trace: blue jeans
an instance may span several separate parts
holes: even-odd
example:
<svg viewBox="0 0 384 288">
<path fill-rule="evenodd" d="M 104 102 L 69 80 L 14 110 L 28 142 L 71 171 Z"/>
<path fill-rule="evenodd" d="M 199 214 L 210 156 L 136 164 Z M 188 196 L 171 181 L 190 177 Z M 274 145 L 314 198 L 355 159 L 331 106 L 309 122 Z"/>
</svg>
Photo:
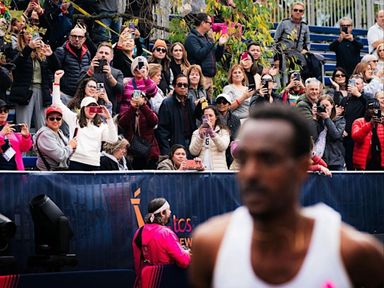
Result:
<svg viewBox="0 0 384 288">
<path fill-rule="evenodd" d="M 93 40 L 94 41 L 96 45 L 104 41 L 108 41 L 107 42 L 112 40 L 112 44 L 117 42 L 119 37 L 118 35 L 103 27 L 99 24 L 95 22 L 93 32 L 94 35 Z M 120 33 L 121 25 L 122 22 L 121 19 L 116 20 L 109 18 L 103 18 L 105 19 L 100 19 L 100 21 L 113 30 L 118 33 Z"/>
</svg>

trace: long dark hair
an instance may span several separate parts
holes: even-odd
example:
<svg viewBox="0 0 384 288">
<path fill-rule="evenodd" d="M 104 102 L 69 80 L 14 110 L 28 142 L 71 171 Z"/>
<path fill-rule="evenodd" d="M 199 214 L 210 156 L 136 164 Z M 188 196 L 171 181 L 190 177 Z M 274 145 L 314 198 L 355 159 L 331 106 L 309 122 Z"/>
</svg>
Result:
<svg viewBox="0 0 384 288">
<path fill-rule="evenodd" d="M 86 127 L 88 123 L 87 118 L 85 112 L 85 108 L 87 107 L 82 107 L 78 116 L 78 121 L 79 125 L 81 128 Z M 101 118 L 99 114 L 96 114 L 94 118 L 93 117 L 92 122 L 95 126 L 99 127 L 100 126 L 102 122 Z"/>
<path fill-rule="evenodd" d="M 223 123 L 221 114 L 220 113 L 215 106 L 211 105 L 209 105 L 202 110 L 202 115 L 204 115 L 204 111 L 209 109 L 213 110 L 216 117 L 216 119 L 215 126 L 219 126 L 221 129 L 225 129 L 229 131 L 228 127 Z M 213 129 L 215 128 L 214 126 Z"/>
<path fill-rule="evenodd" d="M 342 88 L 346 89 L 347 85 L 348 85 L 349 77 L 345 69 L 344 69 L 340 67 L 336 67 L 332 74 L 332 77 L 331 77 L 334 82 L 335 80 L 335 76 L 337 72 L 342 72 L 345 76 L 345 81 L 344 85 L 346 85 Z"/>
<path fill-rule="evenodd" d="M 162 219 L 161 212 L 154 215 L 154 219 L 153 222 L 150 222 L 151 213 L 155 212 L 157 210 L 164 205 L 167 201 L 165 198 L 159 197 L 161 198 L 155 198 L 150 201 L 148 205 L 148 209 L 147 210 L 148 212 L 144 218 L 144 222 L 148 224 L 150 223 L 163 224 L 162 221 Z"/>
<path fill-rule="evenodd" d="M 76 109 L 80 109 L 80 104 L 83 99 L 85 96 L 85 89 L 88 82 L 93 81 L 96 83 L 97 83 L 96 79 L 92 77 L 90 77 L 82 80 L 79 84 L 77 88 L 73 98 L 69 101 L 68 106 L 68 108 L 72 110 Z"/>
</svg>

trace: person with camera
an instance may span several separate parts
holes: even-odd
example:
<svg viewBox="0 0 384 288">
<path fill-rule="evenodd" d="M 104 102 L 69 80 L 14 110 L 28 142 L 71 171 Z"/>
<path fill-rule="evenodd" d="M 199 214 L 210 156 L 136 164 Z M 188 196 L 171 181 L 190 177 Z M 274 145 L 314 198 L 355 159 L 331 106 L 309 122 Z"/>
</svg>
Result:
<svg viewBox="0 0 384 288">
<path fill-rule="evenodd" d="M 359 75 L 352 75 L 349 80 L 348 85 L 347 92 L 348 90 L 348 96 L 342 99 L 340 105 L 344 111 L 344 116 L 346 123 L 344 137 L 343 141 L 345 149 L 345 159 L 347 170 L 353 170 L 353 163 L 352 159 L 353 151 L 354 141 L 351 136 L 352 130 L 352 125 L 355 120 L 365 115 L 366 105 L 367 101 L 363 91 L 364 85 L 363 78 Z"/>
<path fill-rule="evenodd" d="M 174 264 L 182 268 L 186 268 L 189 266 L 191 259 L 190 250 L 180 245 L 177 235 L 166 225 L 170 222 L 171 216 L 170 203 L 164 198 L 154 198 L 149 202 L 146 216 L 144 218 L 145 224 L 136 231 L 132 241 L 134 262 L 134 268 L 136 273 L 135 288 L 143 287 L 141 277 L 143 268 L 147 265 L 157 265 Z"/>
<path fill-rule="evenodd" d="M 273 91 L 274 83 L 272 76 L 268 74 L 266 74 L 262 76 L 261 83 L 261 87 L 256 93 L 256 95 L 252 96 L 250 103 L 250 107 L 252 107 L 261 103 L 272 103 L 280 100 L 280 95 L 276 93 Z"/>
<path fill-rule="evenodd" d="M 226 159 L 226 151 L 230 142 L 230 137 L 228 128 L 222 124 L 220 114 L 215 106 L 208 106 L 203 109 L 202 123 L 200 127 L 193 132 L 191 142 L 189 148 L 191 154 L 202 159 L 204 165 L 207 170 L 228 170 Z"/>
<path fill-rule="evenodd" d="M 124 82 L 123 95 L 121 99 L 120 105 L 120 109 L 119 113 L 122 114 L 128 110 L 134 93 L 138 91 L 138 93 L 143 92 L 148 100 L 153 97 L 157 94 L 158 88 L 157 84 L 148 76 L 149 70 L 149 65 L 145 57 L 141 56 L 137 56 L 133 61 L 131 65 L 132 74 L 135 76 L 131 78 L 124 78 Z"/>
<path fill-rule="evenodd" d="M 132 166 L 134 170 L 152 169 L 156 169 L 156 164 L 158 160 L 160 152 L 158 143 L 155 134 L 155 128 L 159 122 L 159 118 L 158 117 L 148 104 L 148 100 L 143 92 L 139 90 L 135 90 L 130 100 L 130 104 L 124 112 L 120 113 L 118 119 L 119 126 L 125 138 L 129 141 L 130 145 L 128 151 L 128 155 L 132 161 Z M 133 64 L 132 67 L 136 67 Z"/>
<path fill-rule="evenodd" d="M 332 42 L 329 46 L 330 51 L 334 51 L 336 55 L 336 66 L 342 68 L 346 71 L 348 76 L 352 75 L 353 71 L 355 67 L 360 61 L 360 52 L 363 48 L 363 44 L 353 35 L 352 30 L 353 24 L 352 20 L 348 17 L 344 17 L 339 20 L 340 32 L 338 39 Z"/>
<path fill-rule="evenodd" d="M 7 122 L 8 115 L 11 106 L 7 104 L 4 100 L 0 99 L 0 170 L 24 170 L 24 166 L 22 157 L 22 153 L 29 151 L 32 146 L 32 141 L 30 133 L 27 124 L 24 123 L 20 124 L 11 124 Z"/>
<path fill-rule="evenodd" d="M 343 139 L 343 135 L 345 128 L 345 119 L 341 115 L 337 115 L 335 104 L 331 96 L 327 95 L 321 95 L 318 101 L 317 110 L 317 119 L 320 131 L 319 136 L 314 146 L 315 154 L 323 159 L 327 164 L 329 170 L 343 171 L 345 168 Z"/>
<path fill-rule="evenodd" d="M 282 100 L 282 102 L 288 104 L 292 106 L 295 106 L 299 98 L 304 96 L 305 94 L 305 87 L 303 83 L 299 72 L 297 71 L 291 71 L 288 76 L 289 81 L 286 87 L 282 91 L 280 96 Z"/>
<path fill-rule="evenodd" d="M 98 105 L 95 98 L 91 97 L 84 97 L 80 105 L 80 109 L 79 113 L 73 112 L 61 101 L 60 94 L 60 80 L 64 74 L 64 70 L 59 70 L 55 72 L 54 79 L 52 98 L 54 105 L 62 109 L 62 117 L 69 127 L 70 139 L 76 138 L 78 143 L 77 147 L 74 153 L 72 154 L 69 165 L 69 170 L 84 171 L 92 171 L 99 170 L 100 166 L 100 154 L 102 142 L 115 143 L 118 139 L 117 129 L 111 116 L 106 107 Z M 102 123 L 101 117 L 105 118 L 106 123 Z"/>
<path fill-rule="evenodd" d="M 159 161 L 157 166 L 157 170 L 177 170 L 181 171 L 190 170 L 195 170 L 202 171 L 204 170 L 204 166 L 200 158 L 197 157 L 192 160 L 188 160 L 187 157 L 188 151 L 184 146 L 179 144 L 174 144 L 171 148 L 170 154 L 166 156 L 161 157 Z"/>
<path fill-rule="evenodd" d="M 384 119 L 382 115 L 384 111 L 384 92 L 380 91 L 376 95 L 374 99 L 369 99 L 367 105 L 364 117 L 355 120 L 352 125 L 352 139 L 354 140 L 353 157 L 353 165 L 355 169 L 362 170 L 384 170 Z"/>
<path fill-rule="evenodd" d="M 104 88 L 107 94 L 109 99 L 112 103 L 113 110 L 113 114 L 117 114 L 119 111 L 119 106 L 118 97 L 122 96 L 123 90 L 123 74 L 121 71 L 110 66 L 113 58 L 114 57 L 112 45 L 107 42 L 103 42 L 99 44 L 95 57 L 91 61 L 90 65 L 83 68 L 81 72 L 79 81 L 83 80 L 84 78 L 93 77 L 96 79 L 97 83 L 104 83 Z"/>
<path fill-rule="evenodd" d="M 39 171 L 47 171 L 64 170 L 68 169 L 69 158 L 75 150 L 77 146 L 77 138 L 73 138 L 69 141 L 60 129 L 62 122 L 63 113 L 60 107 L 52 105 L 45 110 L 46 125 L 39 129 L 34 136 L 34 149 L 37 153 L 37 159 L 36 166 Z"/>
</svg>

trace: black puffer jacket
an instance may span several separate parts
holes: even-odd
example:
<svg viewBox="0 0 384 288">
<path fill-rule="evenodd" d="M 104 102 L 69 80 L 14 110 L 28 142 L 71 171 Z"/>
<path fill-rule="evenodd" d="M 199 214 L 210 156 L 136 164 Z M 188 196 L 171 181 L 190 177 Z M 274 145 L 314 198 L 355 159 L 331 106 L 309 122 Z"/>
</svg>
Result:
<svg viewBox="0 0 384 288">
<path fill-rule="evenodd" d="M 91 59 L 91 55 L 87 47 L 83 44 L 80 55 L 80 59 L 77 55 L 72 49 L 68 41 L 64 45 L 56 49 L 56 51 L 49 57 L 50 69 L 54 72 L 60 69 L 64 70 L 65 73 L 61 80 L 61 91 L 64 93 L 73 97 L 76 91 L 77 85 L 80 77 L 80 73 L 83 68 L 90 65 Z"/>
<path fill-rule="evenodd" d="M 16 104 L 21 105 L 27 105 L 30 99 L 30 89 L 32 84 L 33 74 L 33 62 L 31 56 L 32 49 L 28 46 L 26 46 L 21 53 L 18 54 L 13 61 L 16 66 L 15 70 L 13 72 L 13 85 L 11 89 L 10 97 L 9 101 Z M 49 70 L 47 61 L 40 62 L 41 70 L 42 83 L 41 84 L 43 99 L 43 107 L 50 106 L 51 102 L 50 89 L 52 81 L 52 75 Z"/>
<path fill-rule="evenodd" d="M 185 48 L 188 54 L 188 59 L 191 64 L 197 64 L 201 66 L 202 70 L 204 76 L 210 77 L 214 77 L 216 73 L 216 61 L 220 60 L 224 53 L 224 46 L 217 45 L 210 40 L 207 36 L 202 35 L 194 29 L 188 34 L 185 44 Z"/>
</svg>

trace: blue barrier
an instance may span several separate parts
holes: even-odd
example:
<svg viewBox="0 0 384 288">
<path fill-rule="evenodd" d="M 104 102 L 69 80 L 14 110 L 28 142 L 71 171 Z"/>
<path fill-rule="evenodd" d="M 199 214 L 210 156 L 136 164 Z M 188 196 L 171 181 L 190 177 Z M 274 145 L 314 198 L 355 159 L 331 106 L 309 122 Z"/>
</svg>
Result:
<svg viewBox="0 0 384 288">
<path fill-rule="evenodd" d="M 182 243 L 188 246 L 192 245 L 191 233 L 198 224 L 212 216 L 230 211 L 240 205 L 237 185 L 234 173 L 163 173 L 159 172 L 117 173 L 102 172 L 96 173 L 22 172 L 0 173 L 0 212 L 15 221 L 18 227 L 12 246 L 12 251 L 16 257 L 21 272 L 30 271 L 26 265 L 28 256 L 34 254 L 33 225 L 27 203 L 38 194 L 45 193 L 58 205 L 69 218 L 75 235 L 72 242 L 72 252 L 78 254 L 79 266 L 67 270 L 129 269 L 133 268 L 131 240 L 140 220 L 145 214 L 148 201 L 154 197 L 165 196 L 172 205 L 171 227 L 178 235 Z M 363 231 L 379 236 L 384 234 L 384 174 L 376 173 L 335 173 L 332 178 L 319 175 L 311 175 L 302 190 L 301 201 L 303 205 L 309 205 L 321 201 L 327 203 L 341 213 L 344 221 Z"/>
</svg>

